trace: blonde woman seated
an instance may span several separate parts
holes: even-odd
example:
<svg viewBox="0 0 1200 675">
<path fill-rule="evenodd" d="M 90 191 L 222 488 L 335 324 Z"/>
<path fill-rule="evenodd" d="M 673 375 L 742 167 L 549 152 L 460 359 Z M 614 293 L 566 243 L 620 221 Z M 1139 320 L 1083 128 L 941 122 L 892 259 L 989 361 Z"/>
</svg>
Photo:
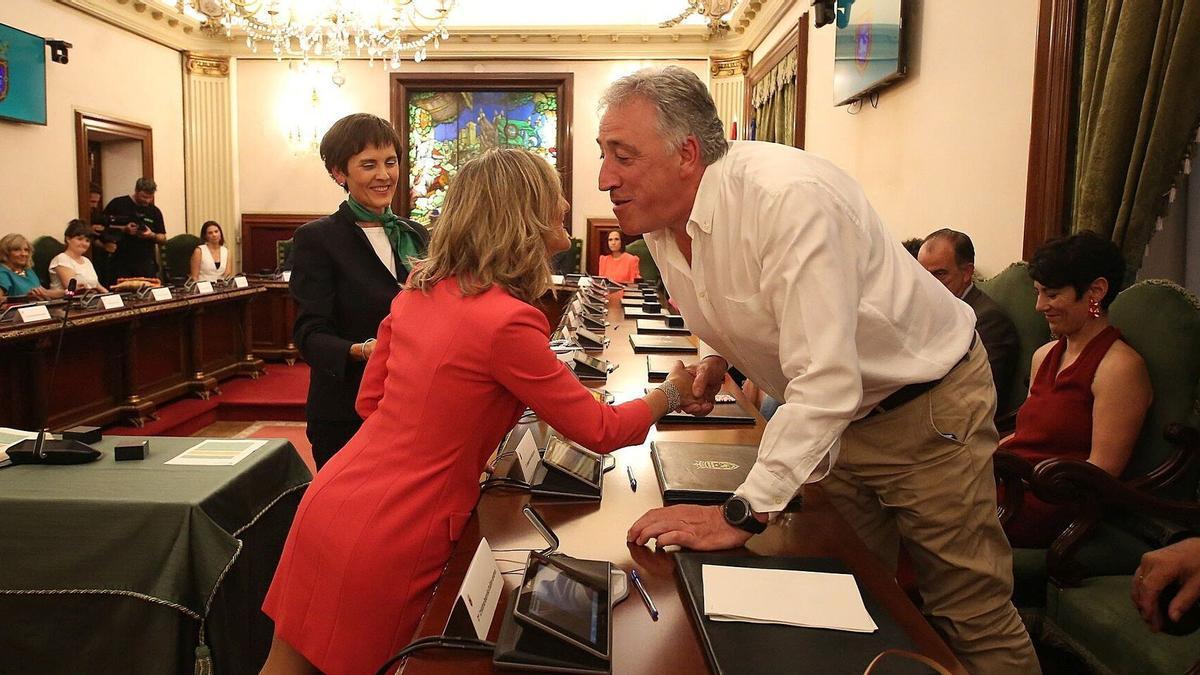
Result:
<svg viewBox="0 0 1200 675">
<path fill-rule="evenodd" d="M 100 284 L 96 270 L 91 260 L 84 255 L 91 249 L 91 227 L 82 220 L 74 219 L 69 222 L 64 234 L 66 250 L 53 258 L 49 265 L 51 289 L 60 291 L 67 288 L 71 279 L 76 279 L 77 291 L 92 290 L 103 292 L 108 292 L 106 288 Z"/>
<path fill-rule="evenodd" d="M 620 231 L 614 230 L 609 233 L 606 240 L 609 254 L 600 256 L 599 263 L 600 275 L 618 283 L 625 284 L 633 283 L 640 275 L 640 258 L 626 251 Z"/>
<path fill-rule="evenodd" d="M 1051 333 L 1059 338 L 1039 348 L 1032 357 L 1030 394 L 1018 411 L 1015 432 L 999 445 L 1033 464 L 1050 458 L 1065 457 L 1086 461 L 1119 478 L 1128 464 L 1153 395 L 1145 363 L 1138 353 L 1121 339 L 1120 331 L 1109 323 L 1108 308 L 1117 295 L 1126 267 L 1115 244 L 1088 231 L 1046 243 L 1036 250 L 1029 264 L 1037 293 L 1036 309 L 1045 316 Z M 1066 508 L 1044 503 L 1027 491 L 1020 509 L 1005 528 L 1015 547 L 1040 548 L 1048 546 L 1069 524 L 1072 513 Z"/>
<path fill-rule="evenodd" d="M 194 281 L 215 281 L 232 277 L 233 273 L 232 267 L 229 262 L 229 253 L 226 247 L 221 226 L 216 221 L 206 221 L 202 227 L 201 238 L 202 242 L 194 251 L 191 257 L 189 278 Z"/>
<path fill-rule="evenodd" d="M 47 290 L 42 286 L 41 281 L 33 268 L 32 251 L 29 241 L 21 234 L 11 233 L 0 238 L 0 297 L 27 297 L 34 300 L 40 300 L 61 297 L 62 291 Z"/>
<path fill-rule="evenodd" d="M 444 566 L 479 497 L 479 476 L 496 446 L 529 405 L 539 418 L 569 438 L 600 453 L 643 442 L 650 426 L 667 412 L 694 401 L 691 375 L 678 363 L 662 386 L 643 397 L 614 407 L 598 402 L 548 347 L 548 320 L 533 304 L 550 288 L 549 257 L 570 245 L 562 223 L 567 207 L 556 171 L 540 157 L 520 149 L 496 149 L 465 163 L 449 187 L 426 260 L 417 262 L 380 328 L 357 397 L 357 412 L 366 419 L 358 432 L 317 474 L 299 506 L 263 610 L 275 621 L 275 638 L 263 673 L 371 674 L 411 640 Z"/>
</svg>

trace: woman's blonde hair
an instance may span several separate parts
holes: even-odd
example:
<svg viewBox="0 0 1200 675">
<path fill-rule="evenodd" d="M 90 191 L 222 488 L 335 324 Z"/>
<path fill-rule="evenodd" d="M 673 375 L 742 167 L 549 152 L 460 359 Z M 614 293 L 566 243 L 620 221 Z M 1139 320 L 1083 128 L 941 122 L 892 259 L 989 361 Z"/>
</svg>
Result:
<svg viewBox="0 0 1200 675">
<path fill-rule="evenodd" d="M 556 228 L 561 228 L 561 183 L 555 170 L 541 157 L 522 149 L 504 148 L 491 150 L 465 163 L 448 187 L 441 214 L 432 235 L 427 258 L 416 263 L 407 283 L 407 288 L 427 291 L 444 279 L 455 277 L 463 294 L 469 296 L 483 292 L 495 283 L 515 297 L 531 304 L 550 288 L 550 268 L 544 238 Z"/>
<path fill-rule="evenodd" d="M 9 260 L 9 252 L 23 246 L 28 247 L 32 249 L 30 242 L 22 235 L 18 233 L 11 233 L 0 238 L 0 263 L 11 266 Z M 31 255 L 26 265 L 25 270 L 29 269 L 33 267 L 33 259 Z M 24 270 L 13 270 L 19 272 Z"/>
</svg>

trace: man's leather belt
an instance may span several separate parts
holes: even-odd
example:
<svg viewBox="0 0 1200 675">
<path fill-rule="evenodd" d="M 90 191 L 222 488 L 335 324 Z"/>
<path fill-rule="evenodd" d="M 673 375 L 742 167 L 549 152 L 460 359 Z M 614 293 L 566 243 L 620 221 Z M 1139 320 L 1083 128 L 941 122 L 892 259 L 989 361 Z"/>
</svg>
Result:
<svg viewBox="0 0 1200 675">
<path fill-rule="evenodd" d="M 976 344 L 978 337 L 977 332 L 972 338 L 969 348 L 962 358 L 943 376 L 936 380 L 926 382 L 909 384 L 902 387 L 887 397 L 868 413 L 866 417 L 870 417 L 893 410 L 915 399 L 939 385 L 956 368 L 967 361 Z"/>
</svg>

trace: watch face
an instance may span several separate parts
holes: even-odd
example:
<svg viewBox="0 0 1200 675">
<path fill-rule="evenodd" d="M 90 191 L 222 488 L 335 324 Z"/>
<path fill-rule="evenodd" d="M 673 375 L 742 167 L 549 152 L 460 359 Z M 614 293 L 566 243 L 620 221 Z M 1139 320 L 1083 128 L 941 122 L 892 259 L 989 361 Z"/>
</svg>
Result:
<svg viewBox="0 0 1200 675">
<path fill-rule="evenodd" d="M 739 499 L 734 498 L 729 500 L 725 504 L 725 516 L 728 521 L 733 524 L 738 524 L 744 522 L 747 516 L 747 512 L 746 503 Z"/>
</svg>

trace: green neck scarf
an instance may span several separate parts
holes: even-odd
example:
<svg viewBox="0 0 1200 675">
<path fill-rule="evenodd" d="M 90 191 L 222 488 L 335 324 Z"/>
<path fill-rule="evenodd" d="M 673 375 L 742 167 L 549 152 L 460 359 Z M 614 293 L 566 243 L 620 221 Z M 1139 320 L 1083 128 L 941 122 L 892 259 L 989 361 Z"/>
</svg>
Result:
<svg viewBox="0 0 1200 675">
<path fill-rule="evenodd" d="M 419 237 L 402 224 L 390 207 L 386 207 L 382 214 L 375 213 L 362 206 L 352 196 L 348 195 L 346 202 L 358 221 L 365 222 L 377 222 L 381 224 L 393 249 L 405 270 L 410 272 L 412 268 L 411 259 L 421 257 L 422 249 Z"/>
</svg>

